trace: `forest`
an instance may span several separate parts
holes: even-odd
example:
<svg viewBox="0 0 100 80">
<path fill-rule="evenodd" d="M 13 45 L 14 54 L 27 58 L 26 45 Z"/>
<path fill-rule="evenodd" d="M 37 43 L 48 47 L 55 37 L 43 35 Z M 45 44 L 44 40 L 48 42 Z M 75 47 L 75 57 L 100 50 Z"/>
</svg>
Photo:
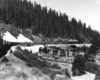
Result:
<svg viewBox="0 0 100 80">
<path fill-rule="evenodd" d="M 84 24 L 81 20 L 77 21 L 74 17 L 70 20 L 69 21 L 69 16 L 65 13 L 57 12 L 57 11 L 50 8 L 51 9 L 47 9 L 47 7 L 43 7 L 39 4 L 36 2 L 32 3 L 31 1 L 23 0 L 0 0 L 0 22 L 7 24 L 11 24 L 15 26 L 14 27 L 16 26 L 16 28 L 27 29 L 25 28 L 31 29 L 33 34 L 36 35 L 40 34 L 47 38 L 58 38 L 58 37 L 66 39 L 67 38 L 71 39 L 75 39 L 79 41 L 80 43 L 87 42 L 91 42 L 95 36 L 96 38 L 97 36 L 96 41 L 100 36 L 100 35 L 98 31 L 91 29 L 91 26 L 87 26 L 85 22 Z"/>
</svg>

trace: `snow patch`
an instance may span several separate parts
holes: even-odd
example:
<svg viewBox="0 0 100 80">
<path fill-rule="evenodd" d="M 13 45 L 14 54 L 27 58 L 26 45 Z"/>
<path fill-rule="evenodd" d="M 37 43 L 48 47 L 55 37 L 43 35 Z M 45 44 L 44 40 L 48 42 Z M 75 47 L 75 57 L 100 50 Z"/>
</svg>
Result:
<svg viewBox="0 0 100 80">
<path fill-rule="evenodd" d="M 13 53 L 15 51 L 17 46 L 13 46 L 9 49 L 11 50 L 8 50 L 6 56 L 5 54 L 6 57 L 10 55 L 12 50 Z"/>
<path fill-rule="evenodd" d="M 39 48 L 41 47 L 45 48 L 44 47 L 43 45 L 36 45 L 28 47 L 26 45 L 25 47 L 21 46 L 21 48 L 22 50 L 27 49 L 28 51 L 32 51 L 32 53 L 36 53 L 39 52 Z"/>
<path fill-rule="evenodd" d="M 2 39 L 9 42 L 17 42 L 17 40 L 12 34 L 7 31 L 2 35 Z"/>
<path fill-rule="evenodd" d="M 72 80 L 94 80 L 95 76 L 96 75 L 88 72 L 87 71 L 85 75 L 72 77 Z"/>
<path fill-rule="evenodd" d="M 33 41 L 32 41 L 21 34 L 19 34 L 19 36 L 17 38 L 18 42 L 29 42 L 33 43 Z"/>
<path fill-rule="evenodd" d="M 1 33 L 3 41 L 4 40 L 10 42 L 20 42 L 18 43 L 24 42 L 28 42 L 33 43 L 33 41 L 32 41 L 21 34 L 19 34 L 19 35 L 16 39 L 10 32 L 6 31 L 5 33 Z"/>
</svg>

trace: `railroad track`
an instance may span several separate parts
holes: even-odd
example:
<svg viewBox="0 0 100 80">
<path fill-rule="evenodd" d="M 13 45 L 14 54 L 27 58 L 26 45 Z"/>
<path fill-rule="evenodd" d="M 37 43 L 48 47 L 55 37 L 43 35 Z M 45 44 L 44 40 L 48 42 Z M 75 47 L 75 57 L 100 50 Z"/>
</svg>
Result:
<svg viewBox="0 0 100 80">
<path fill-rule="evenodd" d="M 40 58 L 47 61 L 59 62 L 63 63 L 67 63 L 72 64 L 72 61 L 61 61 L 49 59 L 44 58 L 40 57 L 38 58 Z"/>
</svg>

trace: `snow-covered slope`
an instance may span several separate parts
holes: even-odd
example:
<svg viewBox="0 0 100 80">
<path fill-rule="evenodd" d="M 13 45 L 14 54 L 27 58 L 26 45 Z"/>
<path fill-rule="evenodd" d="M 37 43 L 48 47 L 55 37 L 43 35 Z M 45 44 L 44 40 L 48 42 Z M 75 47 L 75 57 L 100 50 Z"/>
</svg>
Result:
<svg viewBox="0 0 100 80">
<path fill-rule="evenodd" d="M 19 34 L 19 36 L 17 38 L 18 42 L 29 42 L 33 43 L 33 41 L 32 41 L 21 34 Z"/>
<path fill-rule="evenodd" d="M 18 40 L 12 35 L 7 31 L 6 32 L 2 34 L 2 39 L 9 42 L 17 42 Z"/>
<path fill-rule="evenodd" d="M 19 37 L 18 35 L 16 39 L 10 32 L 6 31 L 7 32 L 0 34 L 2 35 L 2 39 L 9 42 L 20 42 L 18 43 L 28 42 L 33 43 L 33 41 L 25 37 L 24 35 L 20 34 L 19 33 Z"/>
<path fill-rule="evenodd" d="M 72 77 L 72 80 L 94 80 L 95 76 L 96 75 L 88 72 L 87 71 L 85 75 Z"/>
</svg>

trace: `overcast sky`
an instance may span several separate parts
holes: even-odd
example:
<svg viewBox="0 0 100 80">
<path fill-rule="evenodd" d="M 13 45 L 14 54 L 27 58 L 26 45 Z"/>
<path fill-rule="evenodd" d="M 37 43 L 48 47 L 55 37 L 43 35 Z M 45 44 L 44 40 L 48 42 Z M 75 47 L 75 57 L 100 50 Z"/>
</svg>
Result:
<svg viewBox="0 0 100 80">
<path fill-rule="evenodd" d="M 69 16 L 74 17 L 78 20 L 80 19 L 82 22 L 86 22 L 87 26 L 90 25 L 92 29 L 98 30 L 100 33 L 100 0 L 29 0 L 33 2 L 35 1 L 40 4 L 44 7 L 45 6 L 47 6 L 48 10 L 50 8 L 54 9 L 59 12 L 64 13 L 65 13 Z"/>
</svg>

